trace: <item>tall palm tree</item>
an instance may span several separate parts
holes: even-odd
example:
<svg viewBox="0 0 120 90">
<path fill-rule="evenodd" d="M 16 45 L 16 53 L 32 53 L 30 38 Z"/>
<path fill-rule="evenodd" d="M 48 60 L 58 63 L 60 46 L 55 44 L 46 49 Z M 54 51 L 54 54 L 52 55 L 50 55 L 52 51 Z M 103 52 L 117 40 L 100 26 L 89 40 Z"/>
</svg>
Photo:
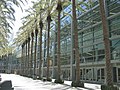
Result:
<svg viewBox="0 0 120 90">
<path fill-rule="evenodd" d="M 57 77 L 58 81 L 61 81 L 61 77 L 60 79 L 61 74 L 61 70 L 60 65 L 61 67 L 60 56 L 60 16 L 62 9 L 62 7 L 61 0 L 58 0 L 57 6 L 56 10 L 57 8 L 58 14 L 58 29 L 57 34 L 58 32 L 57 37 L 57 47 L 58 45 L 57 50 L 57 58 L 58 72 L 58 79 Z"/>
<path fill-rule="evenodd" d="M 26 54 L 25 49 L 26 51 L 25 42 L 24 40 L 23 45 L 24 45 L 24 49 L 23 54 L 24 54 L 23 61 L 23 72 L 24 70 L 23 75 L 25 75 L 25 68 L 26 70 L 25 66 L 26 56 L 25 52 Z"/>
<path fill-rule="evenodd" d="M 78 43 L 78 33 L 77 24 L 76 11 L 76 1 L 74 0 L 72 0 L 72 28 L 74 35 L 73 33 L 74 37 L 74 50 L 75 54 L 76 66 L 76 77 L 75 82 L 78 87 L 80 83 L 80 57 Z"/>
<path fill-rule="evenodd" d="M 49 0 L 45 1 L 41 0 L 42 1 L 34 2 L 33 8 L 33 12 L 31 13 L 36 12 L 37 13 L 35 19 L 36 17 L 39 21 L 38 14 L 39 16 L 38 11 L 40 14 L 40 10 L 43 9 L 44 9 L 44 15 L 42 15 L 42 18 L 45 19 L 45 17 L 47 17 L 47 21 L 49 21 L 49 17 L 50 15 L 50 18 L 51 19 L 51 14 L 53 12 L 53 8 L 55 4 L 54 2 L 56 2 L 54 0 L 50 0 L 49 2 Z M 47 56 L 48 58 L 47 59 L 49 63 L 48 57 L 49 59 L 49 55 L 47 52 Z M 48 29 L 49 32 L 50 29 L 50 25 L 48 24 L 49 31 Z M 48 46 L 47 48 L 49 48 L 49 44 Z M 49 74 L 49 71 L 47 68 L 48 72 Z M 28 17 L 31 16 L 30 14 Z M 52 21 L 50 20 L 50 23 Z M 50 37 L 49 34 L 48 37 Z M 45 20 L 42 21 L 44 22 Z M 49 43 L 49 39 L 48 42 Z M 46 49 L 48 50 L 50 49 Z M 29 11 L 29 10 L 28 9 L 28 11 Z M 42 12 L 42 14 L 43 14 L 43 13 Z M 46 13 L 47 13 L 47 14 L 46 15 Z M 41 19 L 41 18 L 40 17 L 40 19 Z M 50 51 L 48 51 L 48 52 L 49 52 Z M 40 54 L 40 56 L 41 56 L 41 55 Z M 40 66 L 40 65 L 39 64 L 39 66 Z M 49 66 L 48 67 L 49 69 Z M 48 75 L 48 74 L 47 73 L 47 75 Z"/>
<path fill-rule="evenodd" d="M 30 65 L 30 74 L 31 78 L 33 74 L 32 70 L 33 62 L 33 49 L 34 37 L 34 33 L 32 31 L 31 36 L 31 52 Z"/>
<path fill-rule="evenodd" d="M 22 46 L 20 45 L 24 44 L 23 56 L 23 60 L 24 64 L 23 63 L 24 68 L 23 66 L 24 71 L 24 75 L 29 75 L 27 74 L 29 70 L 27 72 L 24 70 L 28 69 L 28 61 L 27 60 L 31 58 L 28 57 L 29 55 L 28 51 L 29 52 L 30 51 L 29 47 L 31 46 L 27 44 L 30 43 L 27 41 L 29 41 L 27 29 L 24 30 L 20 32 L 22 33 L 18 33 L 20 34 L 17 36 L 18 37 L 14 39 L 14 43 L 12 44 L 16 44 L 17 47 Z M 25 55 L 26 55 L 26 56 L 25 57 Z M 22 59 L 21 58 L 21 60 L 22 60 Z"/>
<path fill-rule="evenodd" d="M 24 60 L 23 58 L 24 62 L 23 60 L 24 63 L 23 66 L 24 64 L 23 68 L 24 68 L 23 72 L 24 70 L 23 74 L 25 77 L 26 69 L 26 45 L 25 47 L 26 41 L 22 42 L 24 43 Z"/>
<path fill-rule="evenodd" d="M 23 21 L 22 23 L 23 23 L 23 26 L 22 26 L 19 28 L 20 29 L 18 33 L 19 33 L 18 37 L 15 40 L 16 43 L 17 43 L 17 45 L 20 45 L 22 41 L 24 40 L 24 38 L 27 38 L 28 37 L 27 35 L 24 35 L 25 32 L 27 32 L 27 33 L 32 33 L 33 30 L 32 29 L 30 26 L 32 26 L 34 28 L 34 23 L 36 23 L 37 24 L 37 22 L 34 22 L 35 19 L 37 20 L 38 19 L 39 20 L 38 16 L 39 15 L 38 13 L 40 9 L 38 7 L 35 7 L 37 5 L 35 4 L 35 6 L 33 6 L 33 9 L 30 8 L 29 10 L 25 10 L 30 13 L 28 15 L 22 18 Z M 36 59 L 35 59 L 36 57 L 34 59 L 36 63 Z M 35 70 L 34 71 L 33 73 L 35 74 Z M 36 34 L 35 34 L 35 37 L 36 37 Z M 34 63 L 34 65 L 37 65 Z M 38 6 L 40 6 L 37 4 Z M 36 55 L 33 55 L 36 56 Z M 31 60 L 33 57 L 32 57 Z M 35 15 L 35 14 L 37 14 Z M 23 36 L 25 36 L 23 37 Z M 39 9 L 39 10 L 38 9 Z M 43 17 L 42 17 L 43 18 Z M 35 27 L 36 28 L 36 27 Z M 36 42 L 35 42 L 36 43 Z M 36 47 L 36 46 L 35 46 Z M 36 49 L 36 48 L 35 48 Z M 36 67 L 36 66 L 35 66 Z M 34 68 L 35 69 L 35 68 Z"/>
<path fill-rule="evenodd" d="M 15 14 L 15 11 L 12 5 L 17 5 L 15 6 L 21 7 L 20 2 L 22 2 L 22 0 L 18 1 L 20 0 L 6 0 L 8 1 L 4 0 L 1 0 L 0 5 L 0 21 L 1 19 L 0 26 L 1 28 L 0 29 L 2 28 L 6 31 L 4 32 L 10 32 L 10 29 L 12 29 L 11 25 L 15 19 L 14 12 Z M 8 23 L 8 21 L 9 21 L 9 22 Z M 11 24 L 10 25 L 10 23 L 11 23 Z M 2 26 L 3 27 L 1 27 L 1 26 Z M 2 31 L 0 31 L 0 32 L 1 32 Z"/>
<path fill-rule="evenodd" d="M 36 64 L 37 60 L 36 62 L 37 58 L 37 41 L 38 31 L 37 24 L 37 20 L 35 20 L 36 25 L 35 30 L 35 44 L 34 57 L 34 67 L 33 71 L 34 77 L 32 78 L 36 79 Z"/>
<path fill-rule="evenodd" d="M 28 19 L 28 17 L 33 15 L 35 13 L 37 14 L 33 16 L 36 16 L 34 18 L 38 19 L 39 21 L 40 19 L 39 27 L 40 25 L 40 51 L 39 55 L 40 53 L 39 67 L 39 78 L 41 78 L 40 74 L 41 76 L 41 66 L 42 60 L 41 62 L 42 58 L 42 33 L 43 25 L 42 25 L 45 20 L 44 20 L 46 16 L 46 2 L 47 2 L 49 1 L 43 2 L 45 1 L 37 1 L 39 2 L 34 2 L 34 4 L 32 8 L 33 9 L 29 8 L 31 9 L 26 11 L 28 11 L 30 13 L 27 17 Z M 38 17 L 39 15 L 40 13 L 40 18 Z M 30 10 L 31 10 L 32 11 L 34 12 L 30 12 Z M 42 13 L 42 17 L 41 15 Z"/>
<path fill-rule="evenodd" d="M 23 75 L 23 71 L 24 67 L 23 69 L 24 63 L 23 59 L 24 61 L 24 43 L 23 42 L 22 47 L 21 60 L 21 70 L 20 74 Z"/>
<path fill-rule="evenodd" d="M 48 81 L 49 79 L 49 61 L 50 57 L 49 54 L 49 50 L 50 38 L 50 22 L 52 21 L 51 17 L 50 12 L 48 12 L 47 21 L 48 25 L 47 23 L 48 28 L 46 29 L 48 29 L 47 34 L 47 77 L 46 75 L 47 79 Z"/>
<path fill-rule="evenodd" d="M 44 35 L 44 57 L 43 55 L 44 59 L 43 62 L 43 66 L 45 66 L 46 56 L 46 42 L 47 44 L 46 39 L 47 36 L 45 35 L 47 34 L 45 30 Z"/>
<path fill-rule="evenodd" d="M 27 64 L 28 70 L 28 76 L 30 76 L 30 36 L 28 34 L 28 62 L 27 60 L 28 66 Z"/>
<path fill-rule="evenodd" d="M 42 59 L 42 35 L 43 23 L 41 19 L 39 23 L 40 29 L 40 54 L 39 67 L 39 79 L 41 79 L 41 71 Z"/>
<path fill-rule="evenodd" d="M 106 76 L 106 83 L 108 86 L 113 85 L 112 78 L 112 68 L 111 63 L 110 59 L 111 61 L 110 47 L 109 33 L 108 25 L 107 21 L 107 17 L 105 12 L 105 8 L 104 4 L 105 6 L 104 0 L 99 0 L 100 6 L 100 13 L 102 22 L 103 30 L 104 45 L 105 47 L 105 57 L 106 63 L 105 64 L 106 68 L 105 66 Z"/>
<path fill-rule="evenodd" d="M 15 21 L 15 16 L 14 15 L 15 11 L 12 5 L 16 5 L 16 6 L 20 7 L 20 3 L 21 2 L 23 1 L 21 0 L 20 1 L 20 2 L 18 1 L 20 0 L 1 0 L 0 3 L 0 53 L 1 51 L 0 55 L 4 54 L 3 53 L 3 51 L 7 53 L 9 51 L 5 51 L 8 50 L 4 48 L 8 47 L 8 42 L 9 44 L 8 39 L 10 31 L 11 29 L 12 31 L 12 26 L 10 26 L 14 23 L 12 22 Z"/>
<path fill-rule="evenodd" d="M 26 38 L 25 44 L 26 48 L 25 49 L 26 56 L 24 57 L 26 57 L 25 62 L 25 76 L 27 76 L 27 68 L 29 67 L 27 67 L 28 55 L 27 57 L 28 53 L 28 45 L 27 47 L 28 40 Z"/>
</svg>

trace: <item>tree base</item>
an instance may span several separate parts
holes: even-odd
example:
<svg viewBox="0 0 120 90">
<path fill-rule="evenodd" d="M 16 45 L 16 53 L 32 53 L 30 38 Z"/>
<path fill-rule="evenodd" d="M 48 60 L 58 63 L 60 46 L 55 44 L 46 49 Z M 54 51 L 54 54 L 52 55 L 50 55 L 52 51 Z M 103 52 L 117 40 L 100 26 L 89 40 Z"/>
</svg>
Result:
<svg viewBox="0 0 120 90">
<path fill-rule="evenodd" d="M 42 80 L 42 78 L 38 77 L 37 78 L 38 80 Z"/>
<path fill-rule="evenodd" d="M 46 80 L 51 82 L 53 80 L 51 78 L 47 78 Z"/>
<path fill-rule="evenodd" d="M 43 83 L 44 82 L 48 80 L 46 78 L 42 78 Z"/>
<path fill-rule="evenodd" d="M 64 80 L 59 79 L 58 81 L 57 79 L 53 82 L 56 83 L 63 84 L 64 82 Z"/>
<path fill-rule="evenodd" d="M 73 81 L 71 84 L 72 87 L 83 87 L 84 89 L 84 83 L 79 81 L 80 82 Z"/>
<path fill-rule="evenodd" d="M 101 85 L 101 90 L 118 90 L 120 89 L 116 86 L 113 86 Z"/>
<path fill-rule="evenodd" d="M 50 78 L 42 78 L 43 83 L 44 82 L 47 81 L 51 82 L 53 80 Z"/>
</svg>

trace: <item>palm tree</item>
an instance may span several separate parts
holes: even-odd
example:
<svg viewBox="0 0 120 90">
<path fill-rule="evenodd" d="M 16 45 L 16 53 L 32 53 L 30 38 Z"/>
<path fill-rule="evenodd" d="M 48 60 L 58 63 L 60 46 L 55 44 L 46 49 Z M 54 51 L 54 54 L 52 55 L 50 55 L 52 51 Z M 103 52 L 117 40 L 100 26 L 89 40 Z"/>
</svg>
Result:
<svg viewBox="0 0 120 90">
<path fill-rule="evenodd" d="M 40 29 L 40 54 L 39 67 L 39 77 L 41 80 L 41 71 L 42 59 L 42 35 L 43 23 L 41 19 L 39 23 Z"/>
<path fill-rule="evenodd" d="M 13 21 L 15 21 L 15 16 L 14 15 L 15 11 L 13 7 L 13 5 L 17 5 L 16 6 L 21 8 L 22 9 L 20 5 L 21 1 L 23 4 L 23 1 L 21 0 L 1 0 L 0 3 L 0 55 L 7 54 L 5 55 L 9 55 L 9 51 L 11 53 L 9 50 L 9 48 L 10 48 L 8 39 L 10 35 L 9 35 L 11 31 L 12 30 L 14 29 L 12 27 Z M 13 47 L 14 46 L 10 47 L 13 48 Z"/>
<path fill-rule="evenodd" d="M 109 34 L 108 30 L 109 32 L 108 28 L 107 17 L 105 11 L 105 10 L 104 6 L 105 8 L 104 4 L 104 0 L 99 0 L 100 6 L 100 13 L 102 22 L 103 30 L 104 45 L 105 47 L 105 54 L 106 64 L 105 62 L 106 69 L 105 67 L 106 75 L 106 84 L 109 86 L 113 85 L 112 78 L 112 68 L 110 58 L 111 60 L 110 47 L 110 42 L 109 38 Z"/>
<path fill-rule="evenodd" d="M 18 41 L 21 42 L 23 40 L 25 40 L 23 39 L 29 37 L 28 39 L 30 39 L 30 37 L 29 34 L 26 33 L 31 33 L 31 38 L 32 38 L 31 43 L 31 58 L 26 59 L 28 60 L 27 66 L 29 66 L 27 68 L 29 69 L 30 66 L 30 75 L 32 75 L 32 66 L 33 60 L 32 62 L 33 58 L 33 42 L 34 42 L 33 38 L 34 40 L 33 36 L 34 38 L 33 30 L 31 29 L 35 27 L 35 40 L 37 40 L 37 35 L 38 31 L 37 26 L 37 20 L 35 20 L 36 27 L 35 26 L 34 23 L 35 16 L 32 12 L 31 14 L 33 15 L 28 15 L 28 16 L 21 18 L 24 20 L 23 24 L 24 25 L 20 27 L 21 32 L 20 30 L 19 32 L 20 36 L 19 34 L 16 40 L 18 43 Z M 34 60 L 34 64 L 33 73 L 35 76 L 36 63 L 36 59 L 37 59 L 36 55 L 37 51 L 36 53 L 37 45 L 37 41 L 35 41 L 35 45 Z M 30 45 L 27 46 L 29 46 L 28 49 L 28 56 L 26 57 L 30 57 L 29 54 L 30 49 Z M 31 27 L 32 25 L 32 28 Z"/>
<path fill-rule="evenodd" d="M 24 58 L 24 43 L 23 42 L 22 47 L 21 60 L 21 70 L 20 74 L 22 75 L 24 74 L 22 74 L 23 72 L 24 67 L 23 69 L 24 64 L 24 60 L 23 62 Z"/>
<path fill-rule="evenodd" d="M 33 7 L 27 10 L 30 14 L 24 18 L 28 17 L 26 18 L 29 18 L 31 16 L 35 13 L 37 14 L 33 16 L 36 16 L 33 18 L 35 18 L 41 21 L 39 23 L 40 29 L 40 51 L 39 55 L 40 53 L 39 67 L 39 78 L 41 78 L 41 71 L 42 57 L 42 36 L 43 22 L 46 20 L 44 20 L 46 16 L 46 8 L 45 10 L 46 6 L 46 2 L 42 1 L 37 1 L 39 2 L 34 2 L 34 3 Z M 40 12 L 40 18 L 38 17 L 39 15 Z M 34 21 L 32 19 L 29 21 Z M 34 12 L 30 12 L 30 10 L 32 11 Z M 41 16 L 42 13 L 42 18 Z M 26 26 L 25 25 L 25 27 L 26 27 Z"/>
<path fill-rule="evenodd" d="M 0 47 L 4 47 L 6 42 L 7 45 L 8 43 L 7 37 L 8 38 L 9 37 L 8 32 L 9 34 L 11 29 L 12 31 L 12 26 L 10 26 L 14 23 L 12 22 L 15 21 L 15 16 L 14 15 L 15 11 L 12 5 L 17 5 L 15 6 L 21 7 L 20 4 L 21 1 L 23 4 L 22 0 L 18 1 L 20 0 L 1 0 L 0 3 L 0 21 L 1 19 L 0 26 Z"/>
<path fill-rule="evenodd" d="M 82 4 L 87 7 L 87 11 L 91 5 L 92 4 L 94 4 L 90 2 L 92 1 L 87 1 L 91 3 L 86 4 L 84 1 L 78 1 L 80 0 L 74 1 L 76 0 L 71 0 L 72 4 L 72 27 L 73 37 L 72 35 L 74 43 L 73 44 L 73 48 L 72 52 L 74 53 L 72 53 L 76 62 L 76 76 L 75 83 L 73 80 L 72 85 L 75 86 L 79 86 L 84 87 L 84 85 L 85 84 L 81 83 L 80 78 L 80 55 L 78 43 L 78 33 L 77 22 L 76 9 L 80 10 L 81 12 L 85 12 L 85 10 L 81 7 L 79 6 Z"/>
<path fill-rule="evenodd" d="M 28 76 L 30 76 L 30 38 L 28 34 L 28 62 L 27 60 L 28 66 L 27 64 L 28 68 Z"/>
<path fill-rule="evenodd" d="M 57 50 L 57 58 L 58 72 L 58 79 L 57 77 L 58 81 L 61 81 L 61 77 L 60 79 L 61 74 L 61 70 L 60 65 L 61 67 L 60 56 L 60 16 L 62 9 L 62 7 L 61 0 L 58 0 L 57 6 L 56 10 L 57 8 L 58 14 L 58 29 L 57 34 L 58 32 L 57 37 L 57 47 L 58 45 Z"/>
<path fill-rule="evenodd" d="M 48 28 L 47 35 L 47 80 L 49 80 L 49 58 L 50 60 L 49 52 L 49 48 L 50 36 L 50 22 L 52 21 L 51 17 L 50 12 L 48 12 L 47 21 L 48 25 L 46 26 L 48 26 L 47 30 Z"/>
<path fill-rule="evenodd" d="M 37 54 L 37 41 L 38 31 L 37 24 L 37 20 L 35 20 L 36 25 L 35 30 L 35 44 L 34 57 L 34 66 L 33 71 L 34 77 L 32 78 L 36 79 L 36 66 Z"/>
<path fill-rule="evenodd" d="M 14 43 L 12 44 L 16 44 L 17 48 L 18 47 L 22 45 L 24 46 L 23 49 L 23 54 L 21 58 L 21 61 L 22 59 L 24 63 L 23 66 L 24 75 L 29 75 L 27 73 L 29 72 L 25 70 L 28 69 L 28 61 L 30 58 L 28 57 L 29 55 L 30 48 L 29 50 L 30 45 L 27 45 L 31 42 L 30 41 L 29 42 L 30 38 L 28 38 L 28 32 L 25 28 L 23 31 L 22 30 L 20 34 L 19 32 L 19 36 L 18 34 L 17 38 L 14 39 Z M 25 55 L 26 55 L 26 56 L 25 57 Z"/>
<path fill-rule="evenodd" d="M 44 33 L 44 56 L 43 56 L 44 58 L 43 62 L 43 66 L 47 65 L 45 64 L 46 58 L 46 42 L 47 44 L 46 39 L 47 35 L 46 37 L 46 30 Z"/>
<path fill-rule="evenodd" d="M 27 57 L 28 51 L 28 45 L 27 47 L 28 40 L 26 38 L 25 43 L 25 47 L 26 45 L 25 52 L 26 54 L 25 59 L 26 57 L 25 62 L 25 76 L 29 75 L 27 73 L 27 68 L 29 67 L 27 67 L 28 55 Z"/>
<path fill-rule="evenodd" d="M 24 48 L 23 53 L 23 75 L 25 75 L 25 62 L 26 58 L 24 57 L 26 57 L 25 50 L 25 40 L 23 43 L 23 50 Z"/>
<path fill-rule="evenodd" d="M 24 40 L 28 39 L 28 37 L 30 37 L 28 34 L 28 33 L 32 33 L 34 31 L 31 29 L 34 28 L 34 20 L 36 18 L 35 14 L 32 12 L 30 14 L 22 18 L 23 19 L 23 22 L 22 23 L 23 23 L 23 26 L 20 27 L 19 29 L 17 38 L 14 39 L 14 44 L 16 44 L 19 47 L 24 42 Z M 27 55 L 29 61 L 27 63 L 26 65 L 27 65 L 27 68 L 29 69 L 29 62 L 31 62 L 31 60 L 33 60 L 33 54 L 32 53 L 31 60 L 29 60 L 30 58 L 29 58 L 30 56 L 29 55 L 30 48 L 29 49 L 30 45 L 28 45 L 27 52 L 28 52 L 28 56 Z M 32 65 L 30 65 L 31 68 L 30 73 L 32 74 Z M 33 47 L 32 47 L 32 51 L 33 51 Z M 30 43 L 30 42 L 28 42 L 28 44 Z M 33 27 L 31 28 L 31 26 Z M 32 41 L 31 42 L 32 43 Z M 30 12 L 30 11 L 29 11 Z M 32 36 L 31 37 L 32 37 Z M 29 38 L 30 39 L 30 38 Z M 29 40 L 28 41 L 29 41 Z M 34 41 L 34 40 L 33 40 Z M 32 45 L 32 44 L 31 44 Z M 33 53 L 33 52 L 32 52 Z M 31 63 L 32 64 L 32 63 Z"/>
<path fill-rule="evenodd" d="M 35 19 L 36 17 L 39 21 L 38 14 L 38 12 L 42 12 L 40 10 L 42 9 L 43 10 L 44 8 L 44 12 L 41 13 L 45 15 L 42 15 L 42 18 L 45 19 L 45 17 L 47 17 L 48 25 L 48 29 L 49 27 L 48 32 L 48 37 L 50 37 L 49 34 L 50 29 L 51 15 L 52 11 L 53 13 L 53 8 L 51 8 L 55 6 L 54 5 L 55 3 L 51 1 L 53 0 L 48 1 L 45 1 L 45 2 L 41 0 L 42 1 L 36 2 L 34 2 L 33 9 L 33 11 L 37 13 Z M 49 40 L 48 38 L 47 52 L 47 62 L 49 62 Z M 48 66 L 47 71 L 49 73 L 49 63 L 46 65 Z M 49 75 L 49 74 L 47 74 L 47 78 Z M 46 21 L 44 20 L 42 20 L 42 21 Z M 40 19 L 41 21 L 41 17 Z M 40 66 L 42 65 L 38 65 Z M 29 11 L 29 10 L 28 9 L 28 11 Z M 47 13 L 47 14 L 46 15 L 46 13 Z M 30 16 L 30 15 L 29 14 L 29 16 Z M 41 51 L 40 50 L 40 52 L 41 52 Z M 40 54 L 40 56 L 41 56 L 41 55 Z M 40 68 L 41 68 L 42 67 L 40 67 Z"/>
<path fill-rule="evenodd" d="M 23 27 L 22 25 L 19 29 L 18 35 L 19 34 L 17 38 L 15 38 L 15 42 L 18 46 L 21 45 L 21 44 L 23 41 L 24 40 L 28 37 L 30 37 L 25 33 L 32 33 L 33 30 L 31 29 L 33 28 L 35 27 L 36 29 L 37 25 L 36 28 L 34 24 L 35 22 L 36 24 L 38 23 L 33 21 L 35 20 L 34 19 L 38 20 L 37 19 L 39 20 L 38 15 L 39 14 L 34 12 L 37 12 L 39 8 L 35 8 L 35 6 L 33 9 L 25 10 L 30 13 L 26 16 L 22 18 L 23 22 L 22 21 L 23 25 Z M 34 58 L 35 64 L 34 62 L 35 67 L 34 70 L 36 67 L 36 63 L 35 65 L 36 61 L 36 57 Z M 31 55 L 31 57 L 31 61 L 33 58 Z M 35 33 L 35 37 L 37 37 L 37 34 L 36 35 Z M 35 69 L 33 73 L 35 74 Z M 31 68 L 33 66 L 31 65 L 30 65 Z M 30 72 L 33 72 L 31 70 L 33 69 L 31 69 Z M 37 33 L 36 31 L 38 30 L 35 30 L 36 33 Z M 28 63 L 27 67 L 29 65 Z M 32 26 L 32 28 L 31 27 L 29 26 Z M 32 51 L 31 53 L 33 53 Z M 35 54 L 34 56 L 36 56 Z M 31 62 L 32 65 L 32 61 Z M 32 41 L 31 42 L 32 44 Z"/>
<path fill-rule="evenodd" d="M 33 62 L 33 49 L 34 37 L 34 33 L 32 31 L 31 36 L 31 52 L 30 65 L 30 74 L 31 78 L 33 74 L 32 70 Z"/>
<path fill-rule="evenodd" d="M 58 10 L 58 37 L 57 37 L 57 40 L 58 42 L 57 45 L 58 45 L 58 48 L 57 48 L 58 50 L 57 50 L 58 52 L 57 52 L 57 62 L 58 64 L 57 65 L 58 65 L 58 78 L 57 78 L 58 80 L 56 80 L 57 83 L 61 83 L 61 78 L 60 77 L 61 76 L 61 68 L 60 67 L 61 65 L 60 65 L 61 62 L 60 62 L 60 15 L 62 10 L 62 5 L 67 6 L 69 4 L 68 1 L 64 1 L 62 2 L 60 0 L 58 0 L 58 2 L 55 1 L 55 2 L 53 1 L 53 3 L 52 3 L 53 5 L 51 5 L 50 7 L 48 6 L 48 16 L 50 15 L 50 18 L 51 18 L 51 16 L 53 17 L 56 17 L 56 12 L 55 12 L 55 8 L 54 7 L 56 7 L 56 3 L 57 3 L 57 8 L 56 9 Z M 50 75 L 48 74 L 49 73 L 49 55 L 48 54 L 49 54 L 48 46 L 47 46 L 47 75 Z M 51 12 L 51 15 L 50 15 L 50 12 Z M 49 24 L 48 24 L 48 27 L 49 27 Z M 49 37 L 48 37 L 48 40 L 49 40 Z M 54 19 L 55 21 L 57 20 Z M 49 8 L 51 8 L 50 10 Z M 50 1 L 51 4 L 51 1 Z M 46 44 L 49 45 L 49 44 Z M 50 36 L 48 35 L 48 36 Z M 67 2 L 67 3 L 66 2 Z M 48 18 L 48 17 L 47 17 Z M 48 30 L 49 31 L 49 30 Z M 49 33 L 49 32 L 48 32 Z M 60 81 L 60 82 L 59 82 Z"/>
<path fill-rule="evenodd" d="M 8 33 L 5 28 L 4 30 L 1 25 L 0 28 L 0 48 L 5 48 L 8 44 L 7 36 L 8 38 L 9 36 L 8 35 L 9 31 Z M 2 55 L 2 51 L 0 51 L 1 53 Z"/>
<path fill-rule="evenodd" d="M 59 55 L 59 59 L 58 59 L 58 62 L 59 64 L 58 64 L 58 73 L 60 73 L 58 74 L 58 78 L 60 80 L 60 74 L 61 74 L 60 63 L 59 62 L 60 62 L 60 14 L 62 9 L 62 4 L 65 3 L 66 1 L 61 2 L 61 1 L 58 1 L 58 3 L 55 1 L 50 0 L 50 3 L 48 4 L 48 15 L 47 18 L 49 17 L 51 18 L 51 17 L 54 17 L 55 22 L 56 21 L 56 18 L 55 17 L 56 17 L 56 12 L 55 12 L 56 2 L 58 6 L 57 6 L 57 10 L 58 10 L 58 19 L 59 19 L 59 21 L 58 21 L 59 24 L 58 24 L 58 32 L 59 32 L 58 38 L 59 37 L 58 45 L 59 44 L 58 47 L 59 47 L 59 49 L 58 49 L 59 51 L 58 50 L 59 54 L 58 55 Z M 48 37 L 47 40 L 48 40 L 48 42 L 47 42 L 47 77 L 49 77 L 49 58 L 50 56 L 49 56 L 49 49 L 48 49 L 49 48 L 49 34 L 48 34 Z M 49 29 L 49 23 L 48 23 L 48 29 Z M 48 21 L 48 19 L 47 20 Z M 66 5 L 66 4 L 65 4 Z M 49 21 L 50 21 L 50 20 Z M 49 31 L 49 30 L 48 30 Z M 49 32 L 48 32 L 49 33 Z"/>
<path fill-rule="evenodd" d="M 24 40 L 23 45 L 23 50 L 24 48 L 23 53 L 23 75 L 25 76 L 26 69 L 25 65 L 26 59 L 26 47 L 25 46 L 26 42 Z"/>
<path fill-rule="evenodd" d="M 76 11 L 76 1 L 74 0 L 72 0 L 72 28 L 74 35 L 73 33 L 74 37 L 74 50 L 75 54 L 76 66 L 76 79 L 75 80 L 76 86 L 79 86 L 80 82 L 80 57 L 78 43 L 78 33 L 77 24 Z"/>
</svg>

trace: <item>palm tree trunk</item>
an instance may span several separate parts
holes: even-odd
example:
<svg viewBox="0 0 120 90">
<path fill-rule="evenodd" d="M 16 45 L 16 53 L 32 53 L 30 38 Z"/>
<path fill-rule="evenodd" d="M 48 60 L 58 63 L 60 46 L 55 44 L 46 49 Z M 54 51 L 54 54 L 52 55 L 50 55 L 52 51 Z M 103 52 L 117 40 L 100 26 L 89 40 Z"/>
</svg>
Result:
<svg viewBox="0 0 120 90">
<path fill-rule="evenodd" d="M 27 58 L 28 60 L 27 55 L 27 48 L 28 50 L 27 43 L 27 39 L 25 45 L 26 43 L 26 55 L 25 66 L 25 76 L 27 76 Z"/>
<path fill-rule="evenodd" d="M 57 34 L 58 32 L 57 37 L 57 47 L 58 45 L 57 50 L 57 58 L 58 72 L 58 80 L 61 80 L 60 75 L 61 77 L 61 69 L 60 65 L 61 67 L 60 56 L 60 16 L 62 8 L 61 2 L 62 1 L 58 0 L 58 4 L 56 9 L 58 10 L 58 29 Z"/>
<path fill-rule="evenodd" d="M 23 55 L 24 51 L 24 44 L 22 44 L 22 48 L 21 61 L 21 70 L 20 74 L 23 75 L 23 71 L 24 61 L 24 55 L 23 57 L 24 53 Z"/>
<path fill-rule="evenodd" d="M 30 54 L 29 56 L 30 52 L 30 37 L 28 37 L 28 76 L 30 76 L 30 66 L 29 68 L 30 64 Z"/>
<path fill-rule="evenodd" d="M 73 36 L 74 34 L 74 41 L 75 53 L 76 67 L 76 82 L 79 83 L 80 81 L 80 57 L 79 53 L 78 40 L 78 33 L 77 24 L 76 11 L 76 5 L 75 0 L 72 0 L 72 14 L 73 18 L 72 19 L 72 25 L 73 23 L 72 28 L 74 32 Z"/>
<path fill-rule="evenodd" d="M 23 52 L 24 56 L 23 54 L 23 75 L 25 75 L 25 63 L 26 59 L 25 48 L 25 42 L 24 43 L 23 42 L 24 46 L 23 50 L 24 48 Z"/>
<path fill-rule="evenodd" d="M 100 6 L 100 13 L 102 22 L 103 30 L 103 37 L 105 49 L 105 56 L 106 64 L 105 62 L 106 69 L 105 67 L 106 73 L 106 84 L 110 86 L 111 85 L 113 85 L 112 78 L 112 73 L 111 60 L 110 62 L 111 58 L 110 51 L 110 46 L 109 33 L 108 27 L 107 18 L 105 11 L 104 0 L 99 0 Z"/>
<path fill-rule="evenodd" d="M 41 71 L 42 59 L 42 32 L 43 24 L 41 20 L 40 19 L 40 24 L 39 22 L 40 28 L 40 54 L 39 67 L 39 77 L 41 80 Z"/>
<path fill-rule="evenodd" d="M 37 53 L 37 40 L 38 30 L 36 25 L 35 34 L 35 46 L 34 59 L 34 70 L 33 71 L 34 75 L 34 79 L 36 79 L 36 65 L 37 55 L 36 57 Z"/>
<path fill-rule="evenodd" d="M 45 30 L 44 41 L 44 65 L 45 67 L 46 55 L 46 32 Z"/>
<path fill-rule="evenodd" d="M 47 17 L 48 27 L 47 40 L 47 81 L 49 78 L 49 47 L 50 37 L 49 32 L 50 34 L 50 28 L 51 16 L 49 14 Z"/>
<path fill-rule="evenodd" d="M 31 78 L 33 74 L 32 70 L 33 62 L 33 49 L 34 37 L 34 33 L 32 31 L 31 36 L 31 40 L 32 38 L 31 43 L 31 54 L 30 67 L 30 72 Z"/>
<path fill-rule="evenodd" d="M 60 12 L 58 12 L 58 41 L 57 39 L 58 43 L 58 45 L 57 43 L 58 47 L 57 51 L 58 49 L 57 55 L 57 59 L 58 71 L 58 80 L 60 80 L 61 72 L 60 64 L 61 66 L 60 57 Z"/>
</svg>

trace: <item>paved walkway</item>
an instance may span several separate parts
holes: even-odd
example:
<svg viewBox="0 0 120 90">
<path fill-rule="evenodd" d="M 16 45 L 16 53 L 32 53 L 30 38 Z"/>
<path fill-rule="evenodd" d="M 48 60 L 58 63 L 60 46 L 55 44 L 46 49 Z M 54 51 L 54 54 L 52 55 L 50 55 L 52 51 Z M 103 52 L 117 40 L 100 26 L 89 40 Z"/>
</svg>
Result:
<svg viewBox="0 0 120 90">
<path fill-rule="evenodd" d="M 46 82 L 44 82 L 40 80 L 34 80 L 30 78 L 19 76 L 21 75 L 9 74 L 1 74 L 2 80 L 3 81 L 8 80 L 12 80 L 12 84 L 14 88 L 14 90 L 89 90 L 91 89 L 79 88 L 81 87 L 74 88 L 76 87 L 71 87 L 70 84 L 72 82 L 68 81 L 65 81 L 65 84 L 69 84 L 67 85 L 58 84 L 51 82 L 44 81 Z M 87 87 L 93 88 L 93 90 L 101 90 L 99 85 L 85 84 L 86 88 Z"/>
</svg>

